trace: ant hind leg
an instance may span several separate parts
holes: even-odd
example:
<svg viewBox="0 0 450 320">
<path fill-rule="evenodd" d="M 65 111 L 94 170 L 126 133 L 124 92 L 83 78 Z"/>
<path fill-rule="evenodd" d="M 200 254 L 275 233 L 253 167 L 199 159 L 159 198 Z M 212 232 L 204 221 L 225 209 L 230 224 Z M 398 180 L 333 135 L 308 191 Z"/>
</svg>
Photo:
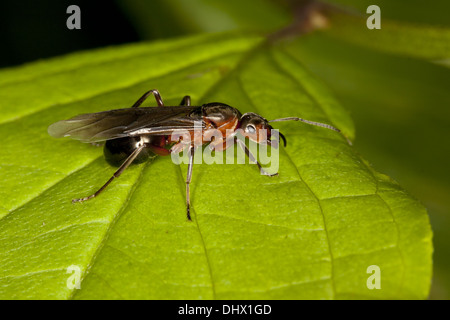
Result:
<svg viewBox="0 0 450 320">
<path fill-rule="evenodd" d="M 144 144 L 139 147 L 133 151 L 133 152 L 123 163 L 119 168 L 107 182 L 99 189 L 93 194 L 89 196 L 83 198 L 75 199 L 72 200 L 72 203 L 79 202 L 83 202 L 91 199 L 99 195 L 114 179 L 119 177 L 124 170 L 133 162 L 146 145 Z"/>
</svg>

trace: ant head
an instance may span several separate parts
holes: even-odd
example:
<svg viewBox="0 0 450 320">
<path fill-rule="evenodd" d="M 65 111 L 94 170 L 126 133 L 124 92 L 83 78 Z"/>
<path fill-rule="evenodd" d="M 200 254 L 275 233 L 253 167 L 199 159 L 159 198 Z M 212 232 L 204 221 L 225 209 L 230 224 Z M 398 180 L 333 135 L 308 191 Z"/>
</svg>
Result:
<svg viewBox="0 0 450 320">
<path fill-rule="evenodd" d="M 240 119 L 239 123 L 239 127 L 243 136 L 247 137 L 251 140 L 258 143 L 263 144 L 267 144 L 276 146 L 271 139 L 271 133 L 272 127 L 266 119 L 255 113 L 248 112 L 244 114 Z M 284 140 L 284 144 L 287 145 L 284 136 L 279 132 L 280 137 Z"/>
</svg>

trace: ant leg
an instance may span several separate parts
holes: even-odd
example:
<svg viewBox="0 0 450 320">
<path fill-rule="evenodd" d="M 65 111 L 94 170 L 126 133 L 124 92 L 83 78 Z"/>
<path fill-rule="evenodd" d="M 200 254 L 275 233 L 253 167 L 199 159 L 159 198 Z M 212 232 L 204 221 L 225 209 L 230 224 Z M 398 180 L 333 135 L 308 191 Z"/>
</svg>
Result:
<svg viewBox="0 0 450 320">
<path fill-rule="evenodd" d="M 149 95 L 153 94 L 158 105 L 160 107 L 164 106 L 162 99 L 158 90 L 154 89 L 155 90 L 150 90 L 146 92 L 143 96 L 136 101 L 131 108 L 139 107 L 147 98 Z"/>
<path fill-rule="evenodd" d="M 78 202 L 82 202 L 93 198 L 99 195 L 115 178 L 119 177 L 124 170 L 132 163 L 145 146 L 145 144 L 143 144 L 135 150 L 131 154 L 123 163 L 119 168 L 107 182 L 99 189 L 93 194 L 87 197 L 72 200 L 72 203 Z"/>
<path fill-rule="evenodd" d="M 194 151 L 195 151 L 194 145 L 191 145 L 189 149 L 189 160 L 187 176 L 186 181 L 186 200 L 187 216 L 188 220 L 191 220 L 190 211 L 190 188 L 189 188 L 192 176 L 193 166 Z"/>
<path fill-rule="evenodd" d="M 185 95 L 181 101 L 180 106 L 191 106 L 191 100 L 190 96 L 186 95 L 186 97 Z"/>
<path fill-rule="evenodd" d="M 276 176 L 279 174 L 277 173 L 271 174 L 265 171 L 263 168 L 250 151 L 247 147 L 244 142 L 235 137 L 235 140 L 241 148 L 244 151 L 251 162 L 256 163 L 262 175 L 271 176 Z"/>
</svg>

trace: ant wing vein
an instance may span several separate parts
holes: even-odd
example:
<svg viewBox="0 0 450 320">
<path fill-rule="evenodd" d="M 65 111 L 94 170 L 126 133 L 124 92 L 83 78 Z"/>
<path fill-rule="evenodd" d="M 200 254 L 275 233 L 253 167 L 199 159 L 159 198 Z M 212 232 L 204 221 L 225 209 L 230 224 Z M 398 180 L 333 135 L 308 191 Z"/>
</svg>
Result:
<svg viewBox="0 0 450 320">
<path fill-rule="evenodd" d="M 193 107 L 179 106 L 177 107 L 157 107 L 120 109 L 94 113 L 78 115 L 70 119 L 56 122 L 48 127 L 48 133 L 53 137 L 68 137 L 85 142 L 97 142 L 129 136 L 142 134 L 159 135 L 168 135 L 174 132 L 182 130 L 194 130 L 194 121 L 202 121 L 201 117 L 194 115 L 192 111 L 200 107 Z"/>
</svg>

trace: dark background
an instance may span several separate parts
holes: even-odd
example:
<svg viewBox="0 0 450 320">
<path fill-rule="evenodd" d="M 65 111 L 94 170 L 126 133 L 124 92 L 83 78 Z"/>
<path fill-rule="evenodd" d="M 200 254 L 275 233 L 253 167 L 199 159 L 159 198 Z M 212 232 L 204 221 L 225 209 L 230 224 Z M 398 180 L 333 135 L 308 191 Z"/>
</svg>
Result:
<svg viewBox="0 0 450 320">
<path fill-rule="evenodd" d="M 55 1 L 42 0 L 38 1 L 0 1 L 0 38 L 3 46 L 0 52 L 0 68 L 22 64 L 23 63 L 55 56 L 75 51 L 131 42 L 140 40 L 137 33 L 127 18 L 120 9 L 115 1 L 95 0 L 70 1 L 62 0 Z M 67 18 L 71 15 L 66 13 L 67 7 L 71 5 L 78 5 L 81 10 L 81 29 L 69 30 L 66 25 Z"/>
</svg>

